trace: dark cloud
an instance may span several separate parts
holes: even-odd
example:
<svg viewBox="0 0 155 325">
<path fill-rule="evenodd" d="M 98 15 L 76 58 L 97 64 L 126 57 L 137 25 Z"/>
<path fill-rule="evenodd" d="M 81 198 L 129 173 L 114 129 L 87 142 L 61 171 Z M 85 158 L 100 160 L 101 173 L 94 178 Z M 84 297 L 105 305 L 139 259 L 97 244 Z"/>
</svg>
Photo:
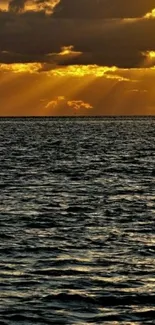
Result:
<svg viewBox="0 0 155 325">
<path fill-rule="evenodd" d="M 24 10 L 25 4 L 27 0 L 10 0 L 9 3 L 8 8 L 11 12 L 12 11 L 16 13 L 18 13 Z"/>
<path fill-rule="evenodd" d="M 37 11 L 42 10 L 49 13 L 52 13 L 52 10 L 53 6 L 58 2 L 55 0 L 31 0 L 31 2 L 30 2 L 27 0 L 10 0 L 8 1 L 6 0 L 6 4 L 8 4 L 8 10 L 12 12 L 18 13 L 18 14 L 22 12 L 27 9 L 26 5 L 29 4 L 33 5 L 36 9 Z"/>
<path fill-rule="evenodd" d="M 3 63 L 45 62 L 55 66 L 55 65 L 96 64 L 104 66 L 116 66 L 122 68 L 140 67 L 144 60 L 144 52 L 151 51 L 155 51 L 155 37 L 152 31 L 155 30 L 155 19 L 148 19 L 144 18 L 128 20 L 124 19 L 98 19 L 94 20 L 84 19 L 60 19 L 56 18 L 56 12 L 54 16 L 46 15 L 44 11 L 35 12 L 31 11 L 18 14 L 15 11 L 19 12 L 19 8 L 22 8 L 24 1 L 14 0 L 10 2 L 16 4 L 17 9 L 10 12 L 0 12 L 0 62 Z M 72 45 L 75 52 L 81 52 L 81 55 L 75 56 L 60 56 L 61 47 Z M 102 3 L 106 8 L 111 8 L 110 2 L 115 8 L 114 3 L 121 3 L 121 0 L 110 1 L 96 1 L 94 2 L 102 7 Z M 153 1 L 141 1 L 141 7 L 139 4 L 139 13 L 145 9 L 149 10 Z M 133 10 L 133 0 L 130 4 L 126 3 L 126 7 Z M 61 5 L 67 3 L 67 0 L 61 0 Z M 93 2 L 93 0 L 90 0 L 90 10 Z M 37 2 L 43 3 L 43 0 L 37 0 Z M 82 6 L 81 0 L 78 0 L 80 5 Z M 86 5 L 87 0 L 82 0 Z M 70 4 L 70 10 L 74 7 Z M 121 9 L 117 7 L 115 12 Z M 57 12 L 60 7 L 57 5 Z M 78 2 L 72 0 L 75 4 Z"/>
<path fill-rule="evenodd" d="M 76 18 L 90 19 L 109 18 L 127 18 L 142 17 L 148 12 L 152 11 L 155 6 L 155 0 L 132 0 L 128 1 L 122 0 L 62 0 L 55 8 L 54 17 L 75 19 Z"/>
</svg>

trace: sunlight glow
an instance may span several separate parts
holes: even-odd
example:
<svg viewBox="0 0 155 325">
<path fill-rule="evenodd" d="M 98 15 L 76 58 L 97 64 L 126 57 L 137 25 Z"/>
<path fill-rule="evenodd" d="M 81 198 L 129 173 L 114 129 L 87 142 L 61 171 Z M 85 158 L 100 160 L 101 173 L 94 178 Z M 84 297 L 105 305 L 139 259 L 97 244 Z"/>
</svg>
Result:
<svg viewBox="0 0 155 325">
<path fill-rule="evenodd" d="M 154 9 L 149 13 L 148 13 L 143 17 L 149 19 L 151 18 L 155 18 L 155 9 Z"/>
<path fill-rule="evenodd" d="M 97 114 L 124 114 L 128 115 L 133 114 L 154 114 L 155 110 L 154 80 L 155 72 L 155 68 L 145 67 L 137 69 L 119 69 L 115 68 L 111 70 L 107 66 L 106 69 L 97 66 L 96 68 L 104 70 L 101 77 L 96 77 L 96 73 L 91 75 L 82 65 L 81 67 L 86 72 L 82 76 L 71 74 L 66 74 L 65 70 L 71 67 L 58 68 L 65 71 L 62 75 L 53 74 L 58 69 L 47 71 L 40 70 L 41 63 L 32 64 L 20 65 L 16 64 L 12 65 L 4 65 L 0 72 L 0 87 L 1 94 L 5 94 L 1 100 L 2 104 L 1 115 L 35 115 L 39 116 L 46 115 L 66 115 L 80 114 L 84 114 L 88 115 L 94 113 L 94 106 Z M 128 80 L 128 82 L 120 82 L 116 77 Z M 56 98 L 59 105 L 55 105 Z M 89 111 L 91 104 L 93 108 Z M 83 100 L 85 105 L 82 104 L 81 100 Z M 145 53 L 145 58 L 149 55 Z M 94 72 L 94 67 L 90 69 Z"/>
<path fill-rule="evenodd" d="M 145 51 L 147 52 L 142 52 L 142 53 L 144 57 L 143 67 L 149 67 L 150 70 L 155 69 L 155 51 Z"/>
<path fill-rule="evenodd" d="M 7 10 L 8 6 L 8 4 L 3 0 L 1 0 L 0 3 L 0 10 L 5 11 Z"/>
<path fill-rule="evenodd" d="M 151 59 L 155 59 L 155 51 L 152 51 L 148 52 L 148 57 Z"/>
</svg>

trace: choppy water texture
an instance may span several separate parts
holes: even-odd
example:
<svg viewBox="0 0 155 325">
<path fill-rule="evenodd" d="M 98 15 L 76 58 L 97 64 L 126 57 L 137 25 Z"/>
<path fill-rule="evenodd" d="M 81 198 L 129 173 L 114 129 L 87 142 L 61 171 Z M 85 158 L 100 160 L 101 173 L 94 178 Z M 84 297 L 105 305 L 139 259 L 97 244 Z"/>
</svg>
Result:
<svg viewBox="0 0 155 325">
<path fill-rule="evenodd" d="M 14 325 L 18 323 L 24 325 L 39 324 L 77 324 L 81 325 L 94 324 L 155 324 L 155 119 L 80 119 L 0 119 L 0 263 L 0 324 Z"/>
</svg>

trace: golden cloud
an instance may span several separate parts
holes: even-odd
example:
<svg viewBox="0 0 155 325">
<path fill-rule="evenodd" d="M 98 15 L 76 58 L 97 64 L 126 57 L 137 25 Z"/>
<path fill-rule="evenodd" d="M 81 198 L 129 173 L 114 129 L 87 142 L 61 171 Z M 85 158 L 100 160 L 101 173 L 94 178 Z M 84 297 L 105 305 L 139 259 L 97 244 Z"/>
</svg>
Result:
<svg viewBox="0 0 155 325">
<path fill-rule="evenodd" d="M 155 59 L 155 51 L 149 51 L 151 52 L 147 52 L 150 59 Z"/>
<path fill-rule="evenodd" d="M 8 9 L 11 11 L 18 13 L 30 11 L 34 11 L 35 12 L 39 11 L 43 11 L 48 15 L 52 14 L 55 7 L 56 6 L 59 4 L 60 0 L 45 0 L 39 1 L 27 0 L 19 1 L 15 0 L 11 0 L 7 2 L 9 2 L 9 6 L 6 2 L 2 4 L 0 8 L 3 10 L 7 10 Z"/>
<path fill-rule="evenodd" d="M 154 20 L 155 16 L 155 9 L 153 9 L 153 10 L 145 15 L 144 18 L 148 19 L 153 18 Z"/>
<path fill-rule="evenodd" d="M 155 65 L 155 51 L 147 51 L 143 53 L 142 53 L 145 58 L 144 61 L 144 67 L 149 67 L 153 69 L 154 69 Z"/>
<path fill-rule="evenodd" d="M 119 81 L 126 80 L 128 80 L 120 76 L 116 73 L 120 70 L 116 67 L 103 67 L 95 65 L 77 65 L 53 68 L 53 64 L 44 64 L 36 62 L 35 63 L 15 64 L 0 64 L 0 69 L 1 71 L 17 73 L 40 73 L 42 72 L 47 73 L 48 76 L 67 77 L 67 76 L 76 77 L 80 77 L 91 76 L 97 78 L 105 77 L 111 79 L 116 79 Z M 63 50 L 65 51 L 71 51 L 71 47 L 70 46 L 70 50 L 68 48 Z"/>
<path fill-rule="evenodd" d="M 19 73 L 35 73 L 39 71 L 40 68 L 41 70 L 42 65 L 43 64 L 39 63 L 35 62 L 37 63 L 28 63 L 24 64 L 24 63 L 6 64 L 0 64 L 0 71 L 8 72 Z"/>
<path fill-rule="evenodd" d="M 50 73 L 56 76 L 67 76 L 65 75 L 80 77 L 91 75 L 93 75 L 97 77 L 101 77 L 105 75 L 107 73 L 112 71 L 113 72 L 117 70 L 117 68 L 115 67 L 102 67 L 95 65 L 86 65 L 88 66 L 82 65 L 72 65 L 74 66 L 60 67 L 54 70 L 51 70 Z"/>
<path fill-rule="evenodd" d="M 58 53 L 48 53 L 46 56 L 50 59 L 51 63 L 57 64 L 58 65 L 62 63 L 63 61 L 63 64 L 69 60 L 77 57 L 81 55 L 82 53 L 83 52 L 75 51 L 74 50 L 74 46 L 70 45 L 71 46 L 65 46 L 61 47 L 61 51 Z"/>
<path fill-rule="evenodd" d="M 45 109 L 51 108 L 55 108 L 60 104 L 64 102 L 66 102 L 66 100 L 64 96 L 58 96 L 56 99 L 49 101 L 45 107 Z"/>
<path fill-rule="evenodd" d="M 80 78 L 83 77 L 90 77 L 99 78 L 104 77 L 108 79 L 116 79 L 119 81 L 128 81 L 128 79 L 126 78 L 124 78 L 118 74 L 116 73 L 120 71 L 119 70 L 117 67 L 103 67 L 95 65 L 72 65 L 74 66 L 69 65 L 71 66 L 62 67 L 58 67 L 55 69 L 47 71 L 49 76 L 67 77 L 67 76 L 72 77 Z"/>
<path fill-rule="evenodd" d="M 59 96 L 54 99 L 48 102 L 45 107 L 46 112 L 52 112 L 57 111 L 62 108 L 63 108 L 64 111 L 69 109 L 73 112 L 90 109 L 94 108 L 93 107 L 91 104 L 82 100 L 69 100 L 64 96 Z"/>
<path fill-rule="evenodd" d="M 78 52 L 74 51 L 74 46 L 70 45 L 72 46 L 63 46 L 61 49 L 61 53 L 60 51 L 59 55 L 64 56 L 69 56 L 67 55 L 71 56 L 78 55 L 82 54 L 82 52 Z"/>
<path fill-rule="evenodd" d="M 81 100 L 74 100 L 70 101 L 67 101 L 67 105 L 72 108 L 76 110 L 79 110 L 83 108 L 89 109 L 93 108 L 92 105 L 91 105 L 88 103 L 84 102 Z"/>
</svg>

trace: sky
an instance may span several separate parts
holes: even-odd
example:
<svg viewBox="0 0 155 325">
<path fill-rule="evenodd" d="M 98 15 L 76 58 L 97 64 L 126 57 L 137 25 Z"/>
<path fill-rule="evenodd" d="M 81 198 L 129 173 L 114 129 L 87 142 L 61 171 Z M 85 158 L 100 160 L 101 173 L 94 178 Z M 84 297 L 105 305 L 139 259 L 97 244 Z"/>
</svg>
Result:
<svg viewBox="0 0 155 325">
<path fill-rule="evenodd" d="M 0 0 L 0 116 L 62 116 L 87 115 L 91 116 L 104 115 L 155 115 L 155 0 L 132 0 L 128 1 L 120 0 Z"/>
</svg>

